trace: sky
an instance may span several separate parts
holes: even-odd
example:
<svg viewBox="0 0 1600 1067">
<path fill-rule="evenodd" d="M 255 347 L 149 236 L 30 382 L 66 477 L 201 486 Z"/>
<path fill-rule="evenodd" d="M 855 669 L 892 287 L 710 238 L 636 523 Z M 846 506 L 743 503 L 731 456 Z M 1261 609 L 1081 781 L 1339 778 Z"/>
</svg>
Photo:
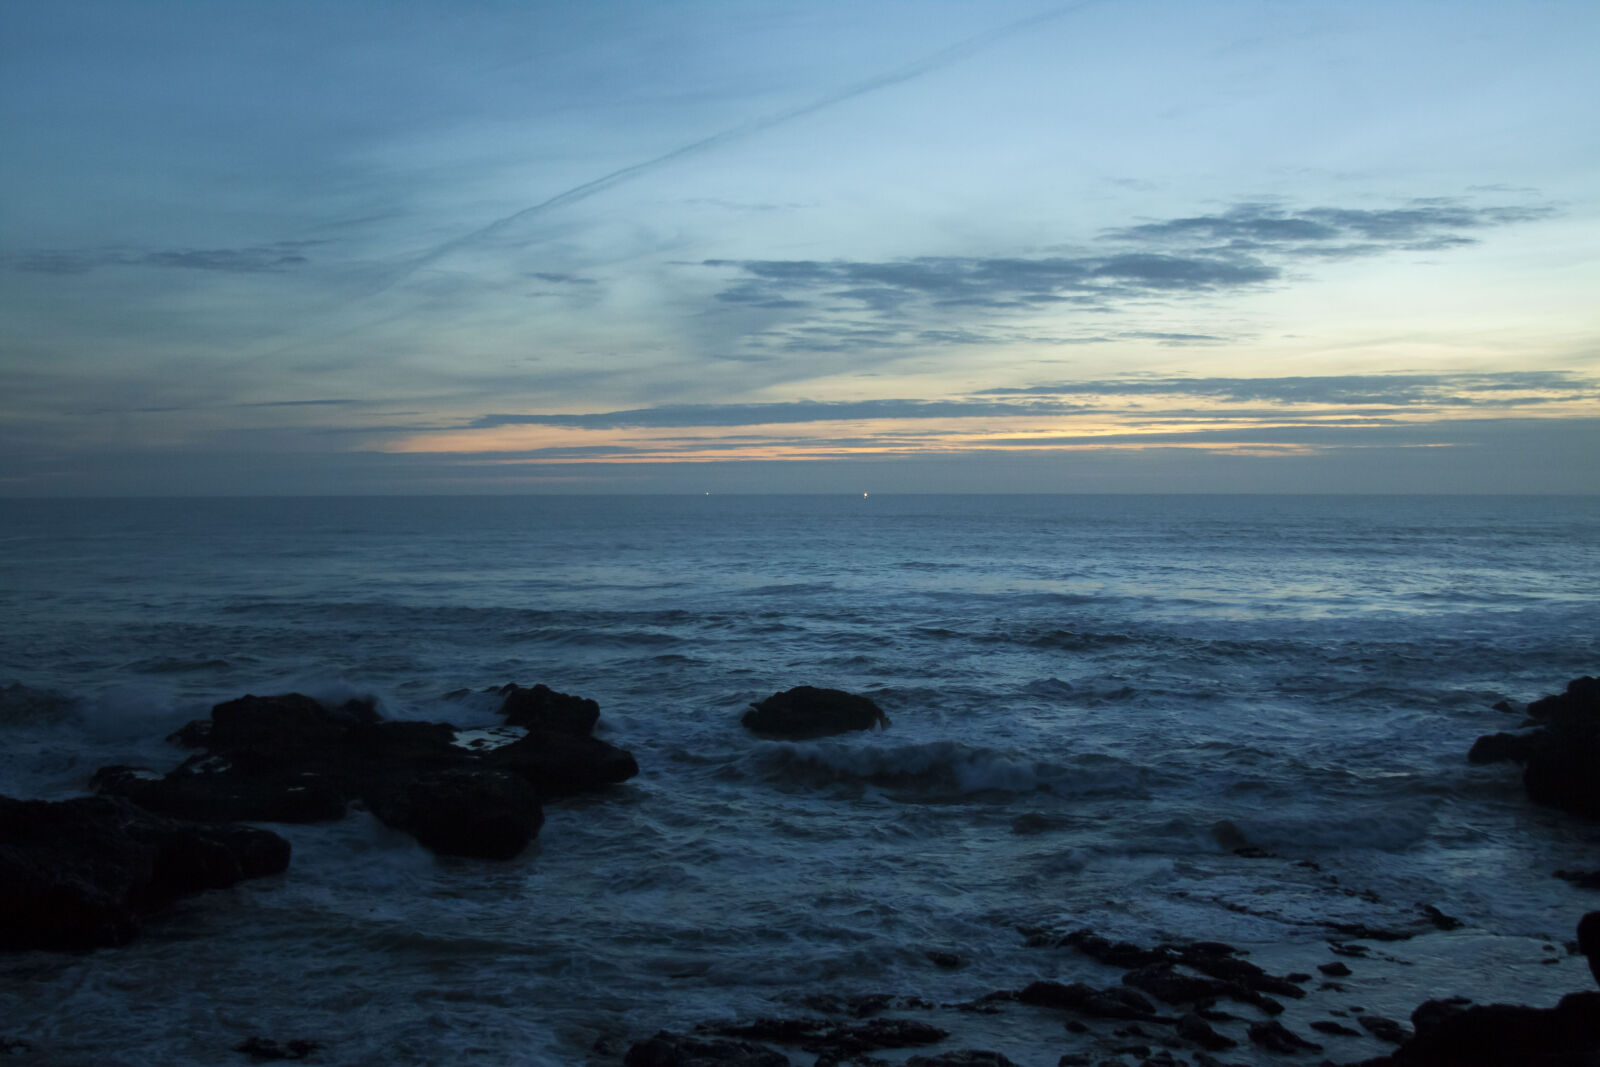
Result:
<svg viewBox="0 0 1600 1067">
<path fill-rule="evenodd" d="M 1558 2 L 1038 0 L 682 0 L 645 2 L 10 0 L 0 5 L 0 496 L 575 492 L 1600 492 L 1600 3 Z"/>
</svg>

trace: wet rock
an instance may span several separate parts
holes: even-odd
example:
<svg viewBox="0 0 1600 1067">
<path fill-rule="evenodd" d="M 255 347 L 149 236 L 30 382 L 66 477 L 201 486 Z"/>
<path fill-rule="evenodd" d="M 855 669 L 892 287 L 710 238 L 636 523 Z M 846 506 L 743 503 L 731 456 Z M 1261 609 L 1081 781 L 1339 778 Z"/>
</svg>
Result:
<svg viewBox="0 0 1600 1067">
<path fill-rule="evenodd" d="M 1380 1015 L 1364 1014 L 1357 1018 L 1358 1024 L 1376 1038 L 1391 1044 L 1400 1045 L 1407 1041 L 1411 1035 L 1403 1025 L 1392 1019 Z"/>
<path fill-rule="evenodd" d="M 932 1056 L 913 1056 L 905 1061 L 905 1067 L 1017 1067 L 1014 1063 L 1003 1055 L 997 1052 L 982 1050 L 952 1050 Z"/>
<path fill-rule="evenodd" d="M 771 696 L 751 706 L 741 719 L 742 725 L 758 736 L 788 740 L 805 740 L 888 725 L 888 718 L 870 698 L 835 689 L 799 686 Z"/>
<path fill-rule="evenodd" d="M 599 705 L 594 700 L 557 692 L 542 684 L 527 688 L 511 683 L 494 690 L 505 697 L 499 711 L 508 725 L 527 727 L 531 729 L 583 738 L 591 736 L 599 717 Z"/>
<path fill-rule="evenodd" d="M 413 832 L 426 847 L 448 855 L 507 858 L 520 852 L 543 824 L 539 801 L 607 787 L 638 774 L 632 754 L 574 731 L 593 728 L 587 717 L 589 702 L 542 688 L 512 688 L 507 698 L 548 714 L 541 720 L 553 728 L 514 729 L 511 742 L 473 749 L 457 743 L 459 730 L 449 723 L 380 720 L 371 702 L 350 702 L 333 708 L 300 694 L 244 698 L 215 705 L 208 729 L 187 731 L 207 747 L 164 775 L 127 767 L 102 768 L 91 783 L 98 793 L 125 797 L 150 811 L 196 820 L 314 822 L 341 819 L 351 801 L 362 801 L 390 825 Z"/>
<path fill-rule="evenodd" d="M 1592 771 L 1600 760 L 1600 679 L 1587 676 L 1570 681 L 1564 692 L 1532 702 L 1526 710 L 1535 729 L 1512 735 L 1497 734 L 1479 739 L 1472 747 L 1478 761 L 1501 757 L 1524 763 L 1523 783 L 1530 800 L 1594 819 L 1600 819 L 1600 777 Z"/>
<path fill-rule="evenodd" d="M 526 780 L 508 772 L 458 768 L 425 773 L 392 790 L 375 792 L 368 801 L 372 812 L 388 826 L 410 833 L 425 847 L 441 855 L 507 860 L 521 853 L 542 828 L 544 817 L 538 794 Z"/>
<path fill-rule="evenodd" d="M 1134 990 L 1126 987 L 1109 987 L 1101 990 L 1082 983 L 1064 984 L 1046 979 L 1032 983 L 1017 994 L 1015 998 L 1023 1003 L 1073 1011 L 1091 1017 L 1128 1020 L 1159 1019 L 1152 1002 Z"/>
<path fill-rule="evenodd" d="M 913 1047 L 935 1044 L 949 1036 L 948 1031 L 914 1020 L 882 1018 L 855 1025 L 837 1027 L 801 1043 L 804 1051 L 829 1054 L 838 1057 L 852 1057 L 882 1049 Z"/>
<path fill-rule="evenodd" d="M 1448 1002 L 1428 1001 L 1412 1014 L 1416 1034 L 1395 1055 L 1395 1062 L 1410 1067 L 1570 1067 L 1593 1063 L 1600 1055 L 1600 992 L 1571 994 L 1562 998 L 1554 1009 L 1541 1009 L 1518 1005 L 1496 1004 L 1467 1007 Z"/>
<path fill-rule="evenodd" d="M 1311 1028 L 1325 1034 L 1341 1036 L 1362 1036 L 1360 1031 L 1332 1020 L 1315 1020 L 1308 1024 Z"/>
<path fill-rule="evenodd" d="M 1240 985 L 1254 992 L 1275 994 L 1298 999 L 1306 995 L 1292 980 L 1292 976 L 1273 976 L 1249 961 L 1236 958 L 1237 950 L 1218 942 L 1195 942 L 1176 947 L 1178 958 L 1183 964 L 1212 977 Z"/>
<path fill-rule="evenodd" d="M 1423 905 L 1422 910 L 1425 918 L 1437 928 L 1444 931 L 1448 931 L 1458 929 L 1463 925 L 1461 920 L 1446 914 L 1436 907 L 1431 905 Z"/>
<path fill-rule="evenodd" d="M 783 1054 L 752 1042 L 729 1040 L 703 1040 L 662 1030 L 649 1038 L 632 1044 L 623 1060 L 625 1067 L 788 1067 L 790 1060 Z"/>
<path fill-rule="evenodd" d="M 1237 1046 L 1236 1041 L 1215 1031 L 1199 1014 L 1191 1012 L 1181 1017 L 1176 1024 L 1175 1030 L 1178 1036 L 1209 1051 L 1222 1051 Z"/>
<path fill-rule="evenodd" d="M 1553 872 L 1553 876 L 1566 881 L 1581 889 L 1600 889 L 1600 871 L 1586 872 L 1575 870 L 1558 870 Z"/>
<path fill-rule="evenodd" d="M 965 960 L 956 953 L 938 950 L 926 950 L 924 954 L 926 958 L 936 966 L 945 969 L 959 969 L 965 965 Z"/>
<path fill-rule="evenodd" d="M 1151 966 L 1172 962 L 1172 956 L 1159 950 L 1147 949 L 1126 941 L 1112 941 L 1099 935 L 1088 929 L 1081 929 L 1059 939 L 1059 944 L 1068 946 L 1102 963 L 1127 969 Z"/>
<path fill-rule="evenodd" d="M 1325 964 L 1318 965 L 1317 968 L 1320 972 L 1331 977 L 1340 977 L 1349 976 L 1352 972 L 1350 968 L 1342 962 L 1336 961 Z"/>
<path fill-rule="evenodd" d="M 1251 1023 L 1247 1031 L 1250 1042 L 1275 1053 L 1288 1054 L 1304 1051 L 1321 1051 L 1322 1046 L 1306 1040 L 1293 1033 L 1276 1020 Z"/>
<path fill-rule="evenodd" d="M 303 1060 L 323 1047 L 321 1043 L 304 1039 L 292 1039 L 280 1045 L 277 1041 L 254 1036 L 234 1047 L 234 1051 L 247 1054 L 256 1062 L 295 1060 Z"/>
<path fill-rule="evenodd" d="M 1580 920 L 1577 927 L 1577 944 L 1579 952 L 1586 956 L 1590 971 L 1597 983 L 1600 983 L 1600 911 L 1586 913 Z"/>
<path fill-rule="evenodd" d="M 209 889 L 227 888 L 242 880 L 281 872 L 289 865 L 290 845 L 275 833 L 250 827 L 191 823 L 160 817 L 116 797 L 86 797 L 56 802 L 16 800 L 0 796 L 0 949 L 82 949 L 126 943 L 136 934 L 140 919 L 183 897 Z"/>
</svg>

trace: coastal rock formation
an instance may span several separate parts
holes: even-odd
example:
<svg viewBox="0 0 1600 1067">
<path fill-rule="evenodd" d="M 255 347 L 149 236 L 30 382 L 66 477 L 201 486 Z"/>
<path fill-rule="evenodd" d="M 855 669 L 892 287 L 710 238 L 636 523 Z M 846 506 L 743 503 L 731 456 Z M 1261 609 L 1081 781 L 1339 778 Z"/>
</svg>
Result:
<svg viewBox="0 0 1600 1067">
<path fill-rule="evenodd" d="M 705 1040 L 672 1033 L 663 1030 L 649 1038 L 635 1043 L 624 1057 L 624 1067 L 788 1067 L 790 1061 L 787 1056 L 760 1045 L 744 1041 L 722 1040 Z"/>
<path fill-rule="evenodd" d="M 1521 733 L 1502 732 L 1478 738 L 1468 755 L 1474 764 L 1508 760 L 1524 764 L 1523 783 L 1531 800 L 1594 819 L 1600 819 L 1600 776 L 1593 772 L 1600 763 L 1600 678 L 1585 676 L 1569 682 L 1564 692 L 1537 700 L 1527 706 L 1528 720 Z"/>
<path fill-rule="evenodd" d="M 513 685 L 501 689 L 509 726 L 495 731 L 464 731 L 446 722 L 382 721 L 370 703 L 350 702 L 332 707 L 298 693 L 267 697 L 248 696 L 214 706 L 210 720 L 188 724 L 172 740 L 203 749 L 166 774 L 121 765 L 100 769 L 91 781 L 96 792 L 123 797 L 157 813 L 199 820 L 313 822 L 340 819 L 351 801 L 362 801 L 384 823 L 412 834 L 426 847 L 441 854 L 504 859 L 520 853 L 543 825 L 542 801 L 621 783 L 639 772 L 631 754 L 590 736 L 599 712 L 595 703 L 538 686 L 528 689 Z"/>
<path fill-rule="evenodd" d="M 1398 1067 L 1579 1067 L 1600 1061 L 1600 992 L 1570 993 L 1549 1010 L 1517 1005 L 1495 1004 L 1464 1007 L 1450 1002 L 1430 1001 L 1418 1007 L 1411 1017 L 1417 1033 L 1391 1057 Z"/>
<path fill-rule="evenodd" d="M 185 896 L 286 870 L 290 855 L 290 844 L 275 833 L 251 827 L 200 824 L 159 817 L 117 797 L 84 797 L 54 802 L 0 798 L 0 949 L 83 949 L 127 943 L 137 932 L 140 919 Z"/>
<path fill-rule="evenodd" d="M 870 698 L 835 689 L 798 686 L 771 696 L 751 706 L 741 719 L 742 725 L 758 736 L 786 740 L 805 740 L 888 725 L 889 719 Z"/>
</svg>

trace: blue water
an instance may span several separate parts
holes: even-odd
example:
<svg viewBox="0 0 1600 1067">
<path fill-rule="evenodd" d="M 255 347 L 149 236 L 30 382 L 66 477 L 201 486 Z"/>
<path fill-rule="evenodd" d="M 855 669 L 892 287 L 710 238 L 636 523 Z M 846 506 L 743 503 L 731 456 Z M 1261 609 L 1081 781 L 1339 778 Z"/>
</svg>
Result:
<svg viewBox="0 0 1600 1067">
<path fill-rule="evenodd" d="M 1328 960 L 1326 920 L 1413 926 L 1422 902 L 1464 919 L 1463 929 L 1392 944 L 1338 996 L 1402 1018 L 1423 998 L 1447 993 L 1544 1003 L 1588 980 L 1560 946 L 1594 898 L 1550 876 L 1557 867 L 1600 867 L 1597 828 L 1525 803 L 1512 768 L 1465 765 L 1472 739 L 1516 723 L 1491 704 L 1538 697 L 1600 667 L 1600 500 L 1590 498 L 1106 497 L 719 497 L 0 501 L 0 686 L 0 793 L 72 796 L 100 764 L 135 761 L 164 771 L 181 757 L 159 740 L 174 727 L 245 691 L 377 696 L 386 715 L 479 723 L 493 718 L 485 697 L 449 695 L 517 680 L 598 699 L 603 737 L 634 752 L 643 772 L 615 793 L 552 805 L 537 847 L 505 866 L 439 862 L 358 812 L 332 826 L 279 828 L 297 848 L 289 875 L 190 902 L 129 948 L 70 958 L 29 953 L 0 963 L 0 1036 L 22 1036 L 66 1061 L 214 1063 L 250 1033 L 325 1040 L 324 1062 L 617 1062 L 589 1048 L 719 1016 L 808 1013 L 797 1001 L 812 992 L 893 992 L 947 1003 L 1044 977 L 1114 982 L 1119 975 L 1061 950 L 1026 949 L 1017 926 L 1087 927 L 1136 939 L 1222 937 L 1289 971 Z M 796 744 L 753 740 L 737 724 L 746 703 L 800 683 L 868 692 L 893 721 L 881 732 Z M 1026 1067 L 1069 1050 L 1058 1022 L 1016 1012 L 998 1020 L 963 1014 L 961 1046 L 1001 1048 Z M 1221 820 L 1281 859 L 1241 860 L 1217 841 Z M 1352 1060 L 1383 1051 L 1367 1039 L 1327 1038 L 1331 1057 Z M 1330 1007 L 1314 996 L 1284 1017 L 1298 1026 Z M 925 949 L 960 953 L 963 968 L 933 968 Z"/>
</svg>

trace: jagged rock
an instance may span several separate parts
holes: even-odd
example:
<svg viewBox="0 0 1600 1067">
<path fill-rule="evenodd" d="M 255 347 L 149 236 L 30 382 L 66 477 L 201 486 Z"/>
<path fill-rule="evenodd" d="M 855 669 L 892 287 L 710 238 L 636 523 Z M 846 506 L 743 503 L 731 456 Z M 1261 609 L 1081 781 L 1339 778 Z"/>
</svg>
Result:
<svg viewBox="0 0 1600 1067">
<path fill-rule="evenodd" d="M 759 736 L 789 740 L 804 740 L 888 725 L 888 718 L 870 698 L 835 689 L 798 686 L 771 696 L 751 706 L 741 719 L 742 725 Z"/>
<path fill-rule="evenodd" d="M 506 771 L 458 768 L 425 773 L 397 788 L 372 795 L 368 801 L 372 811 L 385 824 L 412 834 L 421 844 L 437 854 L 506 860 L 519 854 L 537 834 L 545 821 L 538 794 L 527 781 Z"/>
<path fill-rule="evenodd" d="M 333 708 L 300 694 L 242 698 L 215 706 L 207 729 L 194 724 L 179 733 L 207 748 L 165 775 L 130 767 L 102 768 L 91 783 L 97 792 L 124 797 L 154 812 L 192 819 L 303 822 L 342 818 L 350 801 L 362 800 L 388 824 L 413 832 L 425 846 L 444 854 L 507 858 L 521 851 L 543 825 L 539 801 L 618 784 L 639 773 L 630 753 L 588 736 L 594 703 L 539 687 L 510 687 L 507 701 L 543 712 L 548 728 L 528 729 L 508 743 L 476 748 L 457 743 L 459 729 L 448 723 L 380 720 L 371 702 L 352 701 Z"/>
<path fill-rule="evenodd" d="M 1012 1060 L 997 1052 L 982 1050 L 952 1050 L 932 1056 L 913 1056 L 905 1061 L 905 1067 L 1017 1067 Z"/>
<path fill-rule="evenodd" d="M 1380 1015 L 1364 1014 L 1357 1018 L 1358 1024 L 1378 1039 L 1396 1045 L 1400 1045 L 1407 1041 L 1411 1035 L 1408 1030 L 1395 1020 Z"/>
<path fill-rule="evenodd" d="M 752 1042 L 729 1040 L 705 1040 L 676 1034 L 663 1030 L 649 1038 L 632 1045 L 624 1059 L 624 1067 L 789 1067 L 788 1056 Z"/>
<path fill-rule="evenodd" d="M 1350 968 L 1345 964 L 1339 961 L 1335 961 L 1329 963 L 1317 965 L 1317 969 L 1322 973 L 1331 977 L 1342 977 L 1349 976 L 1352 972 Z"/>
<path fill-rule="evenodd" d="M 1464 1007 L 1451 1002 L 1427 1001 L 1412 1014 L 1415 1035 L 1394 1054 L 1395 1063 L 1410 1067 L 1577 1067 L 1600 1059 L 1600 992 L 1568 994 L 1552 1010 L 1503 1004 Z"/>
<path fill-rule="evenodd" d="M 584 738 L 591 736 L 599 717 L 599 704 L 594 700 L 557 692 L 540 683 L 528 688 L 510 683 L 494 691 L 505 696 L 499 711 L 509 725 Z"/>
<path fill-rule="evenodd" d="M 225 888 L 245 879 L 281 872 L 289 865 L 290 845 L 275 833 L 250 827 L 191 823 L 160 817 L 114 797 L 85 797 L 56 802 L 28 801 L 0 797 L 0 948 L 79 949 L 126 943 L 136 934 L 140 919 L 180 898 L 208 889 Z"/>
<path fill-rule="evenodd" d="M 1215 1031 L 1203 1017 L 1193 1011 L 1179 1018 L 1175 1030 L 1178 1036 L 1211 1051 L 1221 1051 L 1237 1046 L 1236 1041 Z"/>
<path fill-rule="evenodd" d="M 1600 819 L 1600 777 L 1593 770 L 1600 762 L 1600 679 L 1586 676 L 1570 681 L 1563 693 L 1533 701 L 1526 710 L 1534 729 L 1518 734 L 1501 733 L 1479 738 L 1468 757 L 1478 763 L 1500 758 L 1513 759 L 1524 764 L 1523 783 L 1530 800 L 1594 819 Z"/>
<path fill-rule="evenodd" d="M 1121 987 L 1095 988 L 1082 983 L 1065 984 L 1047 980 L 1034 982 L 1016 994 L 1016 999 L 1027 1004 L 1070 1010 L 1093 1017 L 1116 1019 L 1138 1020 L 1159 1018 L 1151 1001 L 1131 988 Z"/>
<path fill-rule="evenodd" d="M 1332 1020 L 1316 1020 L 1309 1023 L 1311 1028 L 1325 1034 L 1340 1036 L 1362 1036 L 1360 1031 Z"/>
<path fill-rule="evenodd" d="M 1577 927 L 1577 943 L 1579 952 L 1586 956 L 1590 971 L 1597 983 L 1600 983 L 1600 911 L 1586 913 L 1580 920 Z"/>
<path fill-rule="evenodd" d="M 1251 1023 L 1247 1032 L 1251 1042 L 1272 1052 L 1279 1053 L 1293 1053 L 1301 1051 L 1321 1051 L 1322 1046 L 1306 1040 L 1293 1033 L 1276 1020 Z"/>
</svg>

